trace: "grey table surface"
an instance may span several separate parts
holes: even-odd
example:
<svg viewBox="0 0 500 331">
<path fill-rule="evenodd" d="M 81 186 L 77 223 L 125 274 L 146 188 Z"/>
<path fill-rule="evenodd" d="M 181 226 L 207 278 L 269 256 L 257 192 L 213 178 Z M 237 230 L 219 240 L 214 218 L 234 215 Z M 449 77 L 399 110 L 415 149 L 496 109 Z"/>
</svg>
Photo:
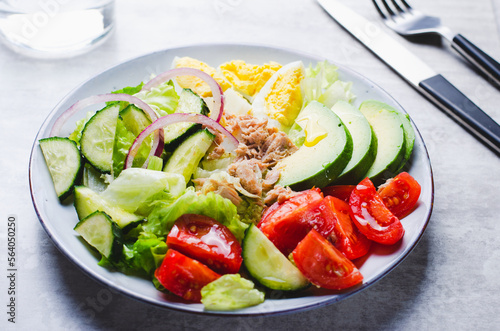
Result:
<svg viewBox="0 0 500 331">
<path fill-rule="evenodd" d="M 279 1 L 275 0 L 225 0 L 145 1 L 119 0 L 116 7 L 117 28 L 107 42 L 90 53 L 66 60 L 35 60 L 18 55 L 0 45 L 0 184 L 0 308 L 0 329 L 39 330 L 169 329 L 220 330 L 289 330 L 293 329 L 422 330 L 463 329 L 493 330 L 500 328 L 500 203 L 500 159 L 414 90 L 327 16 L 314 0 Z M 392 272 L 370 288 L 344 301 L 318 309 L 274 317 L 230 318 L 200 316 L 158 308 L 118 294 L 100 303 L 95 300 L 107 289 L 85 275 L 58 251 L 40 225 L 31 202 L 28 181 L 28 161 L 34 138 L 43 121 L 54 106 L 77 85 L 105 69 L 121 62 L 149 52 L 176 46 L 217 42 L 264 44 L 312 53 L 351 67 L 383 87 L 409 112 L 426 142 L 434 173 L 435 189 L 434 211 L 422 240 L 410 255 Z M 421 0 L 413 2 L 422 10 L 440 16 L 445 24 L 469 38 L 496 58 L 500 58 L 500 2 L 496 0 Z M 412 43 L 394 34 L 395 38 L 447 78 L 496 120 L 500 121 L 500 93 L 482 78 L 446 45 L 438 46 Z M 16 325 L 7 322 L 7 220 L 9 215 L 16 215 L 18 264 Z M 379 20 L 369 0 L 342 1 L 368 18 Z"/>
</svg>

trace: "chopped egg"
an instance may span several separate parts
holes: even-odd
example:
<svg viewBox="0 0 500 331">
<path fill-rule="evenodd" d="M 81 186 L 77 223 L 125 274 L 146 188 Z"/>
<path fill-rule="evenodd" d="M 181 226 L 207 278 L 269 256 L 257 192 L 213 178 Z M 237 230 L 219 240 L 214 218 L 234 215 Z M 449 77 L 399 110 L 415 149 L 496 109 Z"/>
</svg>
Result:
<svg viewBox="0 0 500 331">
<path fill-rule="evenodd" d="M 203 62 L 193 58 L 187 57 L 176 57 L 173 63 L 173 67 L 177 68 L 184 67 L 193 68 L 198 69 L 208 74 L 213 77 L 222 88 L 224 91 L 231 86 L 227 83 L 222 75 L 218 73 L 216 69 Z M 210 88 L 205 82 L 199 78 L 192 76 L 180 76 L 176 78 L 176 80 L 178 85 L 183 88 L 190 88 L 194 92 L 202 97 L 208 97 L 212 95 Z"/>
<path fill-rule="evenodd" d="M 268 117 L 279 129 L 285 129 L 291 126 L 298 115 L 302 107 L 301 81 L 304 79 L 305 71 L 302 61 L 298 61 L 287 64 L 277 71 L 266 83 L 255 97 L 253 104 L 252 114 L 257 117 Z"/>
<path fill-rule="evenodd" d="M 253 96 L 261 90 L 261 89 L 266 83 L 281 67 L 281 65 L 275 62 L 271 62 L 261 65 L 248 64 L 244 61 L 240 60 L 232 60 L 234 61 L 227 62 L 219 66 L 219 70 L 226 80 L 230 83 L 234 90 L 240 93 L 249 100 L 252 100 Z"/>
<path fill-rule="evenodd" d="M 251 109 L 251 105 L 242 95 L 231 88 L 228 88 L 224 93 L 224 113 L 232 115 L 248 115 Z M 206 97 L 204 99 L 211 112 L 213 106 L 212 97 Z"/>
</svg>

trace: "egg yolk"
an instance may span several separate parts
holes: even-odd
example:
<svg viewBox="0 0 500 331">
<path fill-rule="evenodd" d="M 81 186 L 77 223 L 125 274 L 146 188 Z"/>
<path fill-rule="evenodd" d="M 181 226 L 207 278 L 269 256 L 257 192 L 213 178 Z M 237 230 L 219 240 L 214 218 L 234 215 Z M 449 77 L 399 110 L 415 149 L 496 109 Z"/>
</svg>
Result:
<svg viewBox="0 0 500 331">
<path fill-rule="evenodd" d="M 198 69 L 208 74 L 214 78 L 225 91 L 230 86 L 219 73 L 217 73 L 216 69 L 203 62 L 193 58 L 187 57 L 183 57 L 176 60 L 175 65 L 176 68 L 185 67 L 191 68 Z M 208 97 L 213 95 L 210 88 L 204 81 L 197 77 L 193 76 L 178 76 L 176 80 L 179 86 L 183 88 L 190 88 L 194 92 L 202 97 Z"/>
<path fill-rule="evenodd" d="M 286 72 L 275 81 L 265 99 L 269 117 L 276 120 L 286 127 L 291 126 L 301 110 L 302 104 L 302 97 L 300 83 L 303 78 L 303 71 L 299 68 L 295 68 Z"/>
<path fill-rule="evenodd" d="M 243 94 L 250 97 L 254 96 L 265 84 L 274 73 L 281 68 L 281 65 L 275 62 L 271 62 L 263 65 L 256 65 L 248 64 L 241 60 L 234 60 L 223 64 L 219 67 L 223 76 L 232 85 L 234 89 Z"/>
</svg>

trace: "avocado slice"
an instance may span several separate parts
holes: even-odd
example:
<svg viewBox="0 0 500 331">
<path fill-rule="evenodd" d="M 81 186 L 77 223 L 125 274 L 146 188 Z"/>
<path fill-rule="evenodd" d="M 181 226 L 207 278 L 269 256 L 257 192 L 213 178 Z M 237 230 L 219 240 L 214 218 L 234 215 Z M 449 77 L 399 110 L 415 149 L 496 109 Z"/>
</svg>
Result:
<svg viewBox="0 0 500 331">
<path fill-rule="evenodd" d="M 381 102 L 372 100 L 368 100 L 361 104 L 359 110 L 363 114 L 370 124 L 377 138 L 377 154 L 374 162 L 363 177 L 369 177 L 373 182 L 378 182 L 391 177 L 400 169 L 400 165 L 404 162 L 406 146 L 405 143 L 405 133 L 403 127 L 403 122 L 399 113 L 393 108 Z"/>
<path fill-rule="evenodd" d="M 314 186 L 320 188 L 327 185 L 337 178 L 348 163 L 352 155 L 353 145 L 351 135 L 342 121 L 333 111 L 317 101 L 311 101 L 299 114 L 295 122 L 305 129 L 306 138 L 304 144 L 293 154 L 280 161 L 275 167 L 281 171 L 279 182 L 277 184 L 283 186 L 289 186 L 295 190 L 301 190 L 310 188 Z"/>
<path fill-rule="evenodd" d="M 352 156 L 349 162 L 337 179 L 335 180 L 335 184 L 356 184 L 363 179 L 363 177 L 374 162 L 377 152 L 377 142 L 376 137 L 369 123 L 361 112 L 349 103 L 341 100 L 336 103 L 332 108 L 333 112 L 338 115 L 349 131 L 353 141 L 353 151 Z"/>
<path fill-rule="evenodd" d="M 398 172 L 406 163 L 410 158 L 413 150 L 415 139 L 415 133 L 413 128 L 411 124 L 409 115 L 401 112 L 390 106 L 382 102 L 374 100 L 370 100 L 366 103 L 370 103 L 372 107 L 384 108 L 392 111 L 398 113 L 403 125 L 404 134 L 405 138 L 405 153 L 404 158 L 402 162 L 396 172 Z"/>
</svg>

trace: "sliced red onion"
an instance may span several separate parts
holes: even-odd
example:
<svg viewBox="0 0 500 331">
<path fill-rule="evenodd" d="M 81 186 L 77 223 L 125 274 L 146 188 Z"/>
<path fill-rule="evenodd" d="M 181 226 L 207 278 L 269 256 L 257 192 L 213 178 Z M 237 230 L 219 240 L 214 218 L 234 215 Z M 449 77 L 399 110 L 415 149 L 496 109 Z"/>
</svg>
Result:
<svg viewBox="0 0 500 331">
<path fill-rule="evenodd" d="M 135 105 L 144 111 L 152 122 L 154 122 L 158 118 L 156 114 L 150 106 L 139 98 L 126 94 L 118 94 L 110 93 L 108 94 L 104 94 L 92 96 L 80 100 L 75 103 L 62 114 L 56 121 L 50 132 L 50 136 L 54 136 L 58 135 L 65 122 L 72 116 L 79 111 L 91 105 L 107 102 L 122 101 L 128 102 Z M 163 131 L 157 131 L 154 136 L 152 145 L 149 156 L 153 155 L 160 156 L 163 150 Z M 148 161 L 146 161 L 142 168 L 147 167 Z"/>
<path fill-rule="evenodd" d="M 153 122 L 140 133 L 135 140 L 129 150 L 127 157 L 126 157 L 124 169 L 130 168 L 137 153 L 144 139 L 152 133 L 165 127 L 171 124 L 182 122 L 189 122 L 202 124 L 212 130 L 219 134 L 224 135 L 228 138 L 227 140 L 230 147 L 229 152 L 237 148 L 239 144 L 238 140 L 220 124 L 208 117 L 200 114 L 184 113 L 174 113 L 162 117 Z"/>
<path fill-rule="evenodd" d="M 193 76 L 197 77 L 201 79 L 208 84 L 212 92 L 214 103 L 212 110 L 209 117 L 215 121 L 219 122 L 223 112 L 224 107 L 224 103 L 223 92 L 221 86 L 208 74 L 200 70 L 192 68 L 185 68 L 183 67 L 169 70 L 160 74 L 151 80 L 143 86 L 142 90 L 148 90 L 174 78 L 178 76 Z"/>
</svg>

